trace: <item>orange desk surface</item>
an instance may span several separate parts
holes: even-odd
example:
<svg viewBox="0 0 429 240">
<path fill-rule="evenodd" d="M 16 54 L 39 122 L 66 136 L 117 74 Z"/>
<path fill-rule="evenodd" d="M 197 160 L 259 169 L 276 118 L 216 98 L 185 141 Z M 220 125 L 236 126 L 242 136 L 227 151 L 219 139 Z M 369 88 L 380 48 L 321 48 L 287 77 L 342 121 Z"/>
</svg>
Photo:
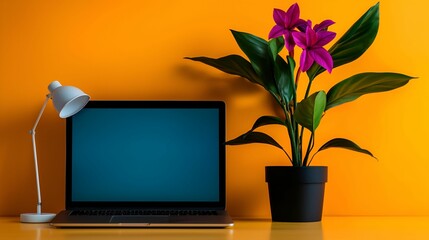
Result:
<svg viewBox="0 0 429 240">
<path fill-rule="evenodd" d="M 267 220 L 235 220 L 235 227 L 220 229 L 145 229 L 141 228 L 129 229 L 57 229 L 45 224 L 21 224 L 18 218 L 0 217 L 0 239 L 11 240 L 17 239 L 30 240 L 43 240 L 47 239 L 64 240 L 74 239 L 79 240 L 141 239 L 162 240 L 215 240 L 219 239 L 234 240 L 275 240 L 280 239 L 284 240 L 295 239 L 304 240 L 308 239 L 315 240 L 369 240 L 373 239 L 390 240 L 398 239 L 405 240 L 429 239 L 429 217 L 324 217 L 321 222 L 309 223 L 278 223 Z"/>
</svg>

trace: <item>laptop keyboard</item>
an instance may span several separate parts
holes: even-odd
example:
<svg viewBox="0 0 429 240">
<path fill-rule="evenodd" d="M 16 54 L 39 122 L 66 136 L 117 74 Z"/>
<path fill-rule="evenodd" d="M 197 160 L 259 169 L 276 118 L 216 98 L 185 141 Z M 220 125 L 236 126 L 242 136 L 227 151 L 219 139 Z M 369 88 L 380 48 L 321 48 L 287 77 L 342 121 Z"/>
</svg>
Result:
<svg viewBox="0 0 429 240">
<path fill-rule="evenodd" d="M 213 210 L 74 210 L 69 214 L 72 215 L 82 215 L 97 216 L 126 215 L 167 215 L 171 216 L 200 215 L 217 215 L 217 211 Z"/>
</svg>

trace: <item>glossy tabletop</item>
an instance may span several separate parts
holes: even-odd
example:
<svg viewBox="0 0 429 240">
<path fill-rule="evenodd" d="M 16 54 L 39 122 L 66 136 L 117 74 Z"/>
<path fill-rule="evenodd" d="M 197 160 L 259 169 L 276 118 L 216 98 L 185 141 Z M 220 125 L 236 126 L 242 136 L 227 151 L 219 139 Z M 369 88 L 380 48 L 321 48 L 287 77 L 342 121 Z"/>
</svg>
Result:
<svg viewBox="0 0 429 240">
<path fill-rule="evenodd" d="M 0 217 L 0 239 L 10 239 L 43 240 L 47 239 L 64 240 L 74 239 L 79 240 L 141 239 L 180 240 L 191 240 L 195 239 L 212 240 L 223 239 L 240 240 L 275 240 L 280 239 L 284 240 L 294 239 L 307 240 L 305 239 L 318 240 L 338 240 L 342 239 L 351 240 L 355 239 L 364 240 L 379 239 L 386 240 L 403 239 L 407 240 L 422 239 L 429 239 L 429 217 L 324 217 L 321 222 L 307 223 L 284 223 L 272 222 L 268 220 L 235 220 L 235 226 L 223 229 L 146 229 L 142 228 L 124 229 L 117 228 L 113 229 L 100 229 L 95 228 L 85 229 L 80 228 L 70 229 L 58 229 L 51 227 L 47 224 L 24 224 L 19 222 L 19 218 Z"/>
</svg>

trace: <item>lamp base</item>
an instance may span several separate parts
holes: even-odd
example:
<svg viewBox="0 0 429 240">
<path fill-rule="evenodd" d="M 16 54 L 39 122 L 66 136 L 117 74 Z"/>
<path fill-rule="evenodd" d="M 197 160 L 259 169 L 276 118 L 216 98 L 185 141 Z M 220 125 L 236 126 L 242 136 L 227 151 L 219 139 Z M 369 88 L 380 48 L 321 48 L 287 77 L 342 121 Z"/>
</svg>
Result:
<svg viewBox="0 0 429 240">
<path fill-rule="evenodd" d="M 23 223 L 46 223 L 51 221 L 56 215 L 57 214 L 51 213 L 40 213 L 42 214 L 34 213 L 24 213 L 20 215 L 20 221 Z"/>
</svg>

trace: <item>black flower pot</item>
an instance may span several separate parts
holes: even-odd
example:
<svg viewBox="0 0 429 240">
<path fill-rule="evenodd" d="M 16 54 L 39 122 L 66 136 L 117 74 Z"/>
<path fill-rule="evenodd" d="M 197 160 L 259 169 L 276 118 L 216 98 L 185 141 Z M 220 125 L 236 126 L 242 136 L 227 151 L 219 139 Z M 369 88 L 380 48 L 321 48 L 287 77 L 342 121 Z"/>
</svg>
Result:
<svg viewBox="0 0 429 240">
<path fill-rule="evenodd" d="M 325 182 L 327 182 L 327 167 L 322 166 L 300 167 L 276 166 L 266 167 L 266 181 L 268 184 L 272 221 L 285 222 L 311 222 L 320 221 L 322 216 Z"/>
</svg>

